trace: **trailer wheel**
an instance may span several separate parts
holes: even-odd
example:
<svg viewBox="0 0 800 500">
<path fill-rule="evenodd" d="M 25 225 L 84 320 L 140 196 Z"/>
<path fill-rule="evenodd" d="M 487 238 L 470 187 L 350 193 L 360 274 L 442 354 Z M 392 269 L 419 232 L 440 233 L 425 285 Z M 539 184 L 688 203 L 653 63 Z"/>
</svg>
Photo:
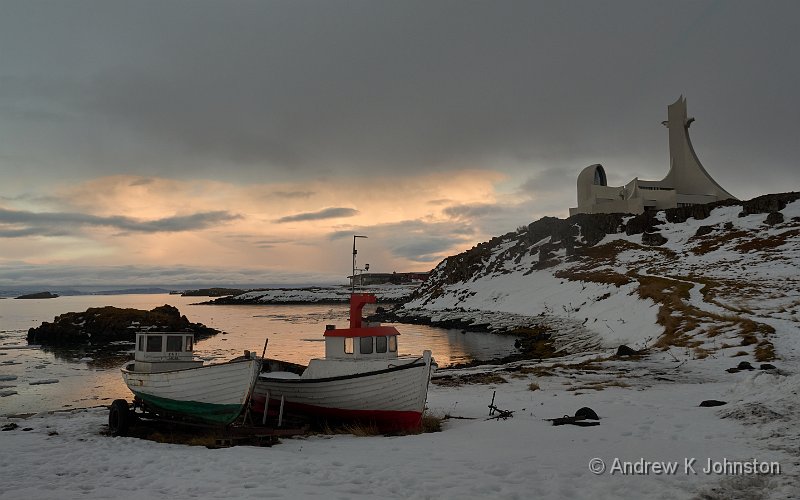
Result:
<svg viewBox="0 0 800 500">
<path fill-rule="evenodd" d="M 112 435 L 115 436 L 125 436 L 131 422 L 131 414 L 127 400 L 118 399 L 113 401 L 110 407 L 109 418 L 108 424 Z"/>
</svg>

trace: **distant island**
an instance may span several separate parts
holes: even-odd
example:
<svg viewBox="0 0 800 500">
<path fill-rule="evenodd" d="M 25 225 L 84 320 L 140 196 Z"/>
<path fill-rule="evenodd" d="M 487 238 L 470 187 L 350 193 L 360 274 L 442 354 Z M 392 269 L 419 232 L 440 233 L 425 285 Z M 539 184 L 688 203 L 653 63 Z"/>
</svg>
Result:
<svg viewBox="0 0 800 500">
<path fill-rule="evenodd" d="M 214 297 L 233 296 L 240 295 L 246 292 L 247 290 L 228 288 L 215 287 L 213 288 L 208 288 L 193 290 L 186 290 L 180 293 L 181 296 L 201 296 Z"/>
<path fill-rule="evenodd" d="M 60 295 L 52 293 L 48 291 L 43 291 L 45 292 L 40 292 L 29 294 L 19 296 L 14 299 L 45 299 L 56 298 Z"/>
</svg>

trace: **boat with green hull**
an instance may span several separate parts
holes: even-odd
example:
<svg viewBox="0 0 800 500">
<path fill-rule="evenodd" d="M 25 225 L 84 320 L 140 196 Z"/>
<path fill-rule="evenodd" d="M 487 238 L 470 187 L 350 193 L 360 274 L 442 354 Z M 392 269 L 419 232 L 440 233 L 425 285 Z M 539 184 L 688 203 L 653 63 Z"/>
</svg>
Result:
<svg viewBox="0 0 800 500">
<path fill-rule="evenodd" d="M 137 400 L 152 413 L 166 417 L 213 425 L 226 425 L 232 423 L 242 412 L 249 399 L 260 363 L 255 357 L 250 356 L 223 363 L 205 365 L 202 361 L 193 359 L 193 334 L 181 332 L 146 332 L 137 334 L 134 360 L 125 364 L 121 369 L 124 381 Z"/>
</svg>

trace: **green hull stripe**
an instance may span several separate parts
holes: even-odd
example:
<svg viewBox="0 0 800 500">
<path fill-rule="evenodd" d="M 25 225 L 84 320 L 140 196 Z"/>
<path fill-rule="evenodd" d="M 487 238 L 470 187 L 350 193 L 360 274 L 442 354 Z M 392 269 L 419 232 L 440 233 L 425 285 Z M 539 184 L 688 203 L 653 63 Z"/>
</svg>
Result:
<svg viewBox="0 0 800 500">
<path fill-rule="evenodd" d="M 183 415 L 194 419 L 209 423 L 220 424 L 229 424 L 240 414 L 243 404 L 216 404 L 191 401 L 182 401 L 164 398 L 134 391 L 134 394 L 147 404 L 153 407 L 170 413 Z"/>
</svg>

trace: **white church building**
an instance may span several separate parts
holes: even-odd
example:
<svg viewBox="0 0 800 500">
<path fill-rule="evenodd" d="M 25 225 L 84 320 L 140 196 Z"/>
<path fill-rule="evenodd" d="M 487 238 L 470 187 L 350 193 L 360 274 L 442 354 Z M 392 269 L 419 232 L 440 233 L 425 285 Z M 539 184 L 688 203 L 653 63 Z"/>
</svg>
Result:
<svg viewBox="0 0 800 500">
<path fill-rule="evenodd" d="M 736 198 L 719 185 L 708 173 L 700 162 L 694 150 L 687 130 L 695 118 L 687 118 L 686 100 L 682 95 L 676 102 L 668 106 L 668 120 L 662 122 L 669 130 L 670 169 L 665 178 L 659 181 L 648 181 L 635 178 L 624 186 L 618 187 L 607 186 L 606 172 L 601 164 L 595 164 L 585 168 L 579 175 L 577 181 L 577 207 L 570 209 L 570 215 L 582 213 L 625 213 L 638 214 L 648 210 L 655 210 L 708 203 L 720 200 Z"/>
</svg>

